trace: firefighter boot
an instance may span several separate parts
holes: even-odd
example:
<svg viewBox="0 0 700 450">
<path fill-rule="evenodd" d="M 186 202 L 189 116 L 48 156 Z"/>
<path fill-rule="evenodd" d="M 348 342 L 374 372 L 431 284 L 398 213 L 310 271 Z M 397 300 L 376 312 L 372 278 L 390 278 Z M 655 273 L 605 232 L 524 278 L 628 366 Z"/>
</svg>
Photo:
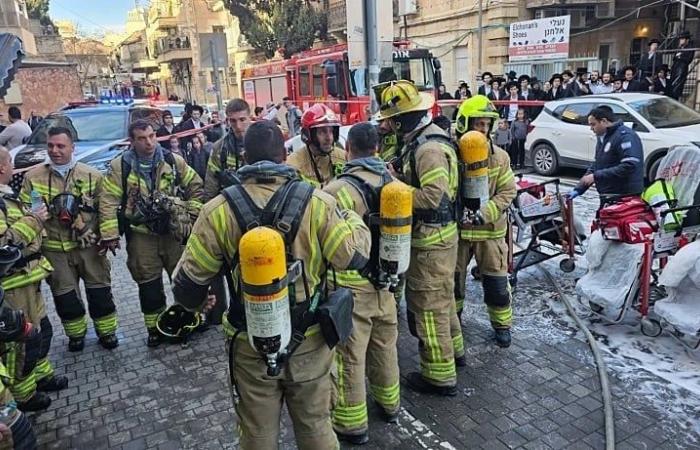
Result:
<svg viewBox="0 0 700 450">
<path fill-rule="evenodd" d="M 508 348 L 511 344 L 511 334 L 510 329 L 501 328 L 495 330 L 495 337 L 496 343 L 499 347 L 504 348 Z"/>
<path fill-rule="evenodd" d="M 369 433 L 366 429 L 363 433 L 355 434 L 343 433 L 336 431 L 337 438 L 341 441 L 346 442 L 352 445 L 363 445 L 369 442 Z"/>
<path fill-rule="evenodd" d="M 483 279 L 482 284 L 484 292 L 484 300 L 486 304 L 490 320 L 495 332 L 495 339 L 498 346 L 505 348 L 510 346 L 511 340 L 512 311 L 511 300 L 511 292 L 507 275 L 493 275 L 483 274 Z"/>
<path fill-rule="evenodd" d="M 139 296 L 145 324 L 148 332 L 147 347 L 157 347 L 162 341 L 162 337 L 156 328 L 156 323 L 159 315 L 165 308 L 166 304 L 162 276 L 153 280 L 139 284 Z"/>
<path fill-rule="evenodd" d="M 37 391 L 52 392 L 59 391 L 66 388 L 68 385 L 68 379 L 64 376 L 54 375 L 49 378 L 43 379 L 37 382 Z"/>
<path fill-rule="evenodd" d="M 51 399 L 48 395 L 41 392 L 36 392 L 31 398 L 26 401 L 21 402 L 17 402 L 18 409 L 24 412 L 33 412 L 43 410 L 48 408 L 51 404 Z"/>
<path fill-rule="evenodd" d="M 84 347 L 84 337 L 87 331 L 87 323 L 84 306 L 76 291 L 74 290 L 64 294 L 54 296 L 54 300 L 57 313 L 61 319 L 66 334 L 69 338 L 69 343 L 68 348 L 70 352 L 75 352 L 82 351 Z"/>
<path fill-rule="evenodd" d="M 417 392 L 441 396 L 448 396 L 452 397 L 457 395 L 457 385 L 447 386 L 440 386 L 427 382 L 419 372 L 412 372 L 408 374 L 407 379 L 408 387 Z"/>
<path fill-rule="evenodd" d="M 116 348 L 119 344 L 116 332 L 118 324 L 117 321 L 116 311 L 110 287 L 103 287 L 99 288 L 92 288 L 86 289 L 86 293 L 89 311 L 94 323 L 96 333 L 99 337 L 99 342 L 102 347 L 110 350 Z"/>
</svg>

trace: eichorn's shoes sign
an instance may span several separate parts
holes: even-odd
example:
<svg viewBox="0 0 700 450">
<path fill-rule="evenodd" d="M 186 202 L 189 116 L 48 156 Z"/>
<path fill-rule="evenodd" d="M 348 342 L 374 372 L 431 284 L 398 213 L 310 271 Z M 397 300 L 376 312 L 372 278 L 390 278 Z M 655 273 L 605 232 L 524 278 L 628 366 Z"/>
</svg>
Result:
<svg viewBox="0 0 700 450">
<path fill-rule="evenodd" d="M 537 59 L 564 59 L 568 58 L 569 51 L 570 15 L 512 23 L 510 26 L 509 61 L 517 61 Z"/>
</svg>

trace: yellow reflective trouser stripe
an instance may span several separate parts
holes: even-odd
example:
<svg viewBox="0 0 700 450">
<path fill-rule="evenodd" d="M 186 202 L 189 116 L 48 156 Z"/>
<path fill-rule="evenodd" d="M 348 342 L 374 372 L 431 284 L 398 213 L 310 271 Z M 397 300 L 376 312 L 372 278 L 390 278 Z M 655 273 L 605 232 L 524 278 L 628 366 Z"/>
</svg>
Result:
<svg viewBox="0 0 700 450">
<path fill-rule="evenodd" d="M 159 314 L 165 310 L 165 308 L 162 308 L 158 310 L 158 311 L 150 313 L 143 313 L 144 321 L 147 330 L 155 330 Z"/>
<path fill-rule="evenodd" d="M 487 306 L 487 310 L 489 315 L 490 320 L 494 326 L 499 327 L 510 327 L 512 324 L 512 309 L 511 305 L 504 307 Z"/>
<path fill-rule="evenodd" d="M 398 381 L 396 383 L 390 386 L 379 386 L 370 384 L 369 388 L 373 399 L 384 408 L 390 410 L 397 407 L 400 401 L 400 385 Z"/>
<path fill-rule="evenodd" d="M 369 280 L 361 276 L 359 272 L 355 270 L 350 271 L 336 271 L 335 278 L 339 285 L 350 287 L 357 287 L 364 286 L 370 284 Z M 330 274 L 329 277 L 333 277 Z"/>
<path fill-rule="evenodd" d="M 460 235 L 461 239 L 466 240 L 491 240 L 505 237 L 507 233 L 507 227 L 504 226 L 502 229 L 492 230 L 461 230 Z"/>
<path fill-rule="evenodd" d="M 105 177 L 103 181 L 103 188 L 110 193 L 117 197 L 121 197 L 123 192 L 121 186 L 119 185 L 114 184 L 109 177 Z"/>
<path fill-rule="evenodd" d="M 116 313 L 113 313 L 106 316 L 99 318 L 93 318 L 94 325 L 98 336 L 104 336 L 108 335 L 115 334 L 118 326 L 118 321 Z"/>
<path fill-rule="evenodd" d="M 49 358 L 42 358 L 36 365 L 33 371 L 37 382 L 41 380 L 50 378 L 53 375 L 54 371 L 52 366 L 48 359 Z"/>
<path fill-rule="evenodd" d="M 426 340 L 425 344 L 430 354 L 430 361 L 421 360 L 421 373 L 427 379 L 438 381 L 444 381 L 452 379 L 456 377 L 456 369 L 454 359 L 446 362 L 441 362 L 443 358 L 439 342 L 438 341 L 433 311 L 424 311 L 424 326 L 426 333 Z"/>
<path fill-rule="evenodd" d="M 9 386 L 15 400 L 19 402 L 27 401 L 35 394 L 37 386 L 37 382 L 35 374 L 32 372 L 26 377 L 21 379 L 19 378 L 14 378 Z"/>
<path fill-rule="evenodd" d="M 335 351 L 335 357 L 337 372 L 337 377 L 338 393 L 337 391 L 338 399 L 338 404 L 341 405 L 346 404 L 345 387 L 344 366 L 344 362 L 342 358 L 342 353 Z"/>
<path fill-rule="evenodd" d="M 196 234 L 191 234 L 186 245 L 188 251 L 189 251 L 197 265 L 211 273 L 215 274 L 219 271 L 221 264 L 204 246 Z"/>
<path fill-rule="evenodd" d="M 443 167 L 437 167 L 426 172 L 420 177 L 419 182 L 421 187 L 428 185 L 440 178 L 445 178 L 449 181 L 449 175 L 447 170 Z"/>
<path fill-rule="evenodd" d="M 364 401 L 357 405 L 348 406 L 344 405 L 339 402 L 334 409 L 332 413 L 332 420 L 335 425 L 341 428 L 349 429 L 354 428 L 354 429 L 367 427 L 366 426 L 368 422 L 367 405 Z"/>
<path fill-rule="evenodd" d="M 65 242 L 53 240 L 44 240 L 42 243 L 42 247 L 47 250 L 52 251 L 63 252 L 67 252 L 79 247 L 78 246 L 77 243 L 70 241 L 65 241 Z"/>
<path fill-rule="evenodd" d="M 37 231 L 30 226 L 22 222 L 15 222 L 11 228 L 18 232 L 27 242 L 31 242 L 37 236 Z"/>
<path fill-rule="evenodd" d="M 456 336 L 452 337 L 453 349 L 453 351 L 456 357 L 463 356 L 464 352 L 464 340 L 462 335 L 461 332 Z"/>
<path fill-rule="evenodd" d="M 65 332 L 68 337 L 84 337 L 87 331 L 87 320 L 85 316 L 75 319 L 67 321 L 62 321 Z"/>
<path fill-rule="evenodd" d="M 427 247 L 434 245 L 438 243 L 446 241 L 456 234 L 457 234 L 457 224 L 453 222 L 441 228 L 435 233 L 428 236 L 424 238 L 418 239 L 412 239 L 412 246 L 420 248 Z"/>
<path fill-rule="evenodd" d="M 337 193 L 338 206 L 342 209 L 353 209 L 354 203 L 346 188 L 342 187 Z"/>
<path fill-rule="evenodd" d="M 3 289 L 8 291 L 14 289 L 21 288 L 41 281 L 49 276 L 49 273 L 52 269 L 47 260 L 48 270 L 44 267 L 38 266 L 32 270 L 29 274 L 21 272 L 12 275 L 3 279 L 0 283 Z"/>
</svg>

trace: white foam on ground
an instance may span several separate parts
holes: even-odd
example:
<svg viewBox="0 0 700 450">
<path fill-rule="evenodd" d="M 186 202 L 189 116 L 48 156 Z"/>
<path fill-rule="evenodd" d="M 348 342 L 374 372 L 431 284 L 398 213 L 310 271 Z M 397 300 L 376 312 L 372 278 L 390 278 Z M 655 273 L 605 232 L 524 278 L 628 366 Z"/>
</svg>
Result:
<svg viewBox="0 0 700 450">
<path fill-rule="evenodd" d="M 429 449 L 443 448 L 449 450 L 457 450 L 450 442 L 443 440 L 436 434 L 424 423 L 418 419 L 402 406 L 399 413 L 399 429 L 401 433 L 413 437 L 419 444 L 422 448 Z"/>
</svg>

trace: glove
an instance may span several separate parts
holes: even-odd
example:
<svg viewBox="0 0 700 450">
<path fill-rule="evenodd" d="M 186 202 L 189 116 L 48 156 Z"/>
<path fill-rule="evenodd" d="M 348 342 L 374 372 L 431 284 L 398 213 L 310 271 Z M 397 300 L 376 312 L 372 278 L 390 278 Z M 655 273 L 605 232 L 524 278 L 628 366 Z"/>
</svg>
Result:
<svg viewBox="0 0 700 450">
<path fill-rule="evenodd" d="M 566 199 L 568 200 L 572 200 L 581 195 L 580 194 L 576 189 L 574 189 L 565 194 Z"/>
<path fill-rule="evenodd" d="M 172 200 L 170 210 L 171 217 L 170 228 L 171 232 L 176 239 L 181 242 L 185 242 L 191 233 L 192 229 L 192 220 L 188 210 L 187 202 L 181 199 L 175 197 L 171 197 Z"/>
<path fill-rule="evenodd" d="M 486 222 L 484 217 L 480 210 L 478 210 L 468 215 L 468 220 L 471 224 L 475 226 L 484 225 Z"/>
<path fill-rule="evenodd" d="M 115 239 L 105 240 L 101 240 L 98 244 L 99 248 L 98 253 L 101 256 L 105 255 L 108 250 L 114 255 L 116 255 L 116 249 L 120 249 L 120 242 L 119 237 Z"/>
<path fill-rule="evenodd" d="M 94 245 L 98 242 L 98 238 L 97 234 L 93 231 L 93 227 L 91 226 L 93 222 L 92 220 L 88 223 L 85 222 L 81 215 L 78 215 L 75 219 L 72 227 L 75 235 L 75 239 L 78 243 L 79 247 L 83 249 Z"/>
</svg>

